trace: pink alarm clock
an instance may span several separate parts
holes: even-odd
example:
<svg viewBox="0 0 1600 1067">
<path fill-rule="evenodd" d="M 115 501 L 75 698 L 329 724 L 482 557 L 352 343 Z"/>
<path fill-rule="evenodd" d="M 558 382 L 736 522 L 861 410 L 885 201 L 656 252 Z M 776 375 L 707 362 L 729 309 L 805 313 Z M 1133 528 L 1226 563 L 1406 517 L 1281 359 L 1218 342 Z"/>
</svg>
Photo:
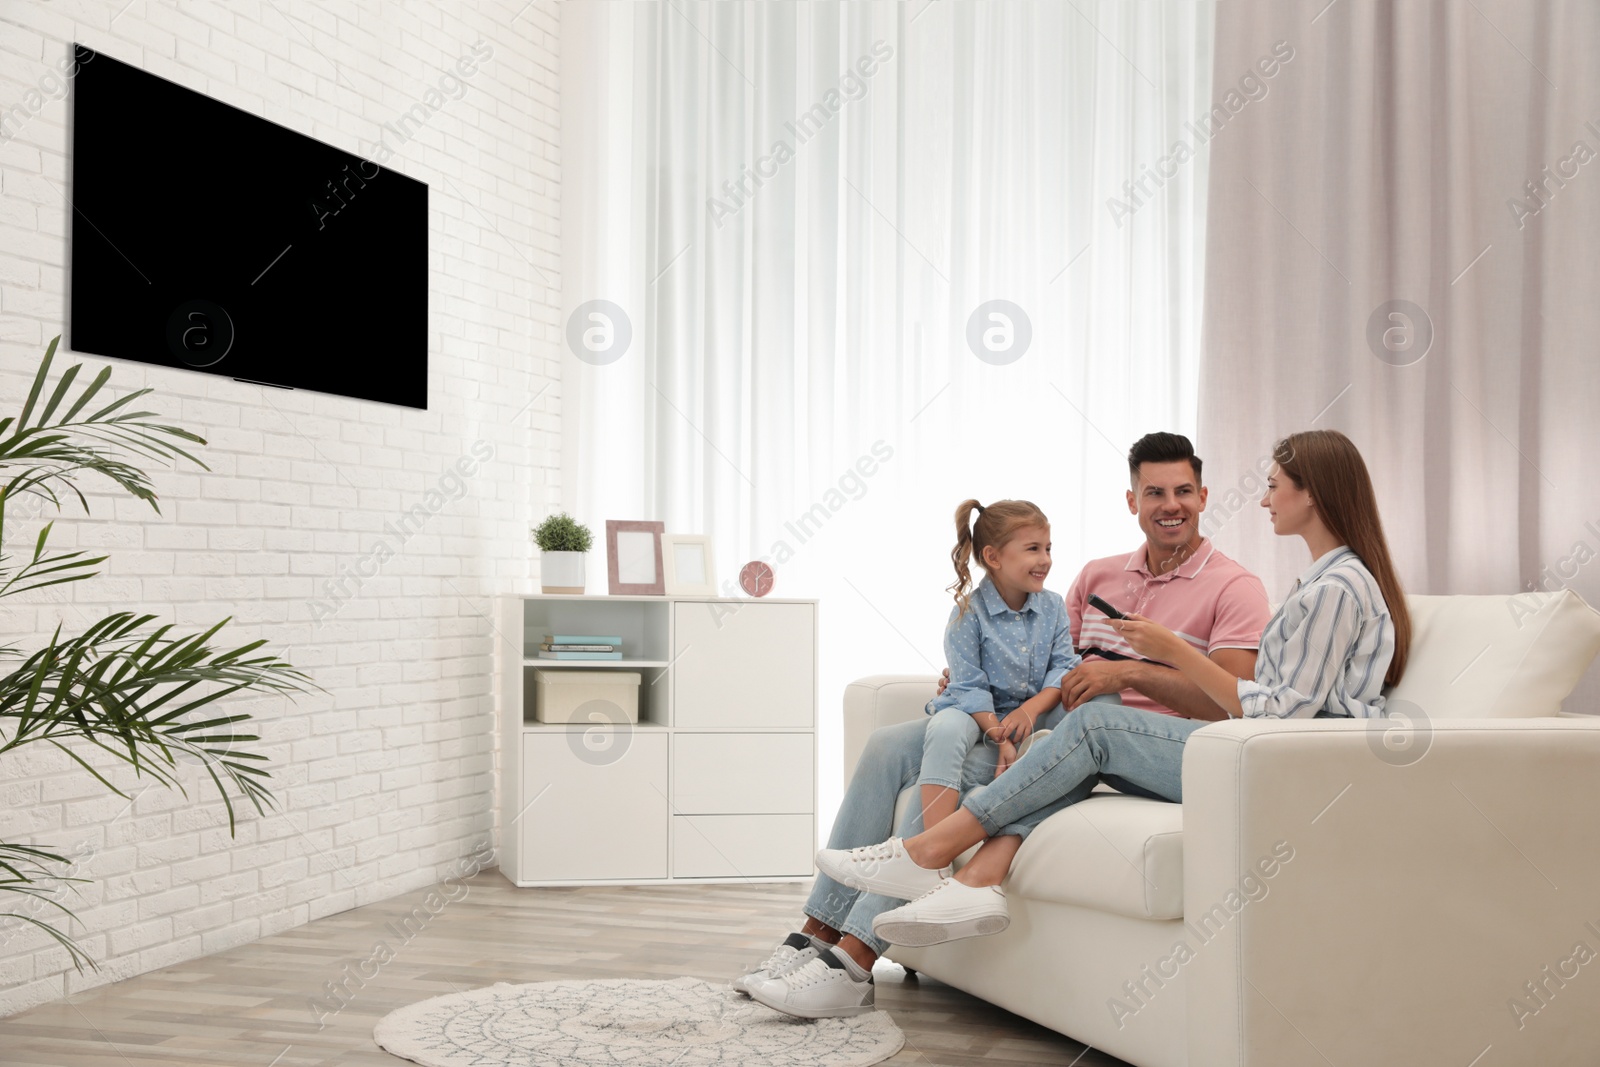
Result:
<svg viewBox="0 0 1600 1067">
<path fill-rule="evenodd" d="M 751 561 L 743 566 L 739 575 L 740 586 L 751 597 L 763 597 L 771 591 L 774 581 L 774 570 L 766 563 L 759 561 Z"/>
</svg>

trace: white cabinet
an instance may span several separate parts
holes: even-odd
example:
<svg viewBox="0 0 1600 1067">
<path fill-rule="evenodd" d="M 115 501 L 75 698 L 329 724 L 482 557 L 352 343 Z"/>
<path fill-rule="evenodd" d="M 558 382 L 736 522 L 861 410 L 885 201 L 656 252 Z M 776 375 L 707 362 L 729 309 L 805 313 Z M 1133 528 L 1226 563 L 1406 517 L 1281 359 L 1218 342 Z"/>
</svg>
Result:
<svg viewBox="0 0 1600 1067">
<path fill-rule="evenodd" d="M 500 732 L 500 833 L 502 872 L 518 886 L 697 880 L 773 880 L 811 877 L 815 847 L 816 601 L 651 597 L 513 596 L 500 601 L 497 649 Z M 532 669 L 626 670 L 641 675 L 638 724 L 545 724 L 534 721 Z M 609 634 L 623 638 L 623 661 L 552 662 L 537 657 L 537 645 L 545 633 Z"/>
<path fill-rule="evenodd" d="M 668 815 L 668 739 L 664 731 L 633 733 L 626 743 L 600 748 L 578 728 L 560 727 L 522 735 L 523 773 L 520 795 L 523 805 L 506 820 L 505 833 L 518 835 L 520 855 L 538 858 L 542 876 L 552 880 L 660 879 L 667 876 L 667 841 L 655 829 Z"/>
<path fill-rule="evenodd" d="M 804 814 L 814 810 L 813 736 L 809 733 L 693 733 L 680 730 L 675 737 L 673 764 L 673 804 L 676 814 Z"/>
<path fill-rule="evenodd" d="M 810 651 L 814 633 L 815 605 L 811 603 L 733 603 L 680 602 L 674 605 L 673 674 L 676 725 L 702 727 L 811 727 L 815 706 L 815 663 Z"/>
<path fill-rule="evenodd" d="M 809 815 L 735 815 L 701 816 L 683 815 L 674 817 L 673 875 L 677 878 L 704 878 L 735 879 L 759 872 L 767 877 L 786 875 L 808 877 L 812 874 L 815 851 L 813 818 Z"/>
</svg>

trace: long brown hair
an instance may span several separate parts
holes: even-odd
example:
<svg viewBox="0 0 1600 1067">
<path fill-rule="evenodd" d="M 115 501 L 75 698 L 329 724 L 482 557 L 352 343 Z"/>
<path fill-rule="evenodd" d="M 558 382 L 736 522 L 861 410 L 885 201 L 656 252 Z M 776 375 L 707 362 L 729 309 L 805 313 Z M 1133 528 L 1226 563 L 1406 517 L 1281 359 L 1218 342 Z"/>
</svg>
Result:
<svg viewBox="0 0 1600 1067">
<path fill-rule="evenodd" d="M 964 615 L 969 608 L 972 583 L 969 564 L 975 557 L 979 567 L 984 567 L 983 550 L 993 546 L 997 551 L 1013 538 L 1018 530 L 1029 525 L 1049 526 L 1049 520 L 1035 504 L 1022 500 L 1000 500 L 986 507 L 975 499 L 968 499 L 959 504 L 954 515 L 958 541 L 950 554 L 958 581 L 948 587 L 960 609 L 960 615 Z M 974 509 L 979 513 L 975 524 L 971 518 Z"/>
<path fill-rule="evenodd" d="M 1272 455 L 1281 472 L 1309 494 L 1323 525 L 1362 560 L 1377 582 L 1395 628 L 1395 649 L 1385 677 L 1385 685 L 1397 685 L 1406 667 L 1412 628 L 1406 600 L 1388 549 L 1369 472 L 1356 446 L 1344 434 L 1329 429 L 1293 433 L 1276 444 Z"/>
</svg>

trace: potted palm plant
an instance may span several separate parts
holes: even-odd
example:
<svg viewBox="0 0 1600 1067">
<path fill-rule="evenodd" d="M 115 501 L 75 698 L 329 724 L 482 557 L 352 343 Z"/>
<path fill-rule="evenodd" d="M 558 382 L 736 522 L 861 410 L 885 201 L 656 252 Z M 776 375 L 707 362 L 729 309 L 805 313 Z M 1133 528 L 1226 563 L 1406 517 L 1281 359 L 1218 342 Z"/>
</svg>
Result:
<svg viewBox="0 0 1600 1067">
<path fill-rule="evenodd" d="M 0 774 L 6 755 L 35 744 L 61 751 L 111 792 L 126 798 L 127 775 L 85 759 L 97 751 L 132 768 L 132 778 L 187 793 L 183 780 L 196 764 L 220 793 L 235 831 L 234 794 L 248 800 L 259 814 L 272 802 L 264 756 L 248 749 L 260 736 L 250 732 L 250 715 L 220 702 L 235 693 L 264 691 L 290 694 L 315 688 L 306 675 L 275 655 L 259 653 L 262 639 L 231 648 L 215 643 L 228 618 L 198 633 L 183 633 L 147 614 L 118 610 L 73 636 L 58 626 L 43 645 L 30 652 L 14 647 L 0 647 Z M 47 395 L 45 391 L 59 338 L 51 340 L 19 415 L 0 420 L 0 597 L 90 579 L 107 556 L 50 549 L 53 522 L 45 522 L 19 556 L 6 553 L 6 518 L 34 519 L 47 509 L 60 513 L 64 497 L 90 510 L 76 480 L 83 473 L 103 476 L 160 512 L 152 481 L 131 459 L 186 460 L 208 470 L 183 444 L 205 444 L 205 440 L 132 405 L 149 387 L 112 400 L 101 393 L 112 371 L 105 367 L 87 386 L 76 386 L 81 365 L 70 366 Z M 27 924 L 43 930 L 64 948 L 79 971 L 96 964 L 74 939 L 47 920 L 74 917 L 61 891 L 77 881 L 78 864 L 49 847 L 0 842 L 0 926 Z"/>
<path fill-rule="evenodd" d="M 541 554 L 541 588 L 544 593 L 569 594 L 583 594 L 586 581 L 586 554 L 593 542 L 590 529 L 563 512 L 547 517 L 532 533 Z"/>
</svg>

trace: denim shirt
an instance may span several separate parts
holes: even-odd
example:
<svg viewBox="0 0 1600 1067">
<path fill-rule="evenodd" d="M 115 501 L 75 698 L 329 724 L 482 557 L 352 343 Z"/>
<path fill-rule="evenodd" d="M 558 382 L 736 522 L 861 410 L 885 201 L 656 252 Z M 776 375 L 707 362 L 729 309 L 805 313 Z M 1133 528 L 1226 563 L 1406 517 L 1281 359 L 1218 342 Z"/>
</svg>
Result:
<svg viewBox="0 0 1600 1067">
<path fill-rule="evenodd" d="M 987 576 L 973 593 L 966 614 L 953 607 L 943 643 L 951 677 L 945 692 L 929 701 L 925 709 L 929 715 L 952 706 L 971 714 L 991 711 L 1001 717 L 1044 689 L 1060 687 L 1062 676 L 1082 660 L 1074 651 L 1067 612 L 1062 596 L 1048 590 L 1029 594 L 1020 612 L 1009 608 Z"/>
</svg>

